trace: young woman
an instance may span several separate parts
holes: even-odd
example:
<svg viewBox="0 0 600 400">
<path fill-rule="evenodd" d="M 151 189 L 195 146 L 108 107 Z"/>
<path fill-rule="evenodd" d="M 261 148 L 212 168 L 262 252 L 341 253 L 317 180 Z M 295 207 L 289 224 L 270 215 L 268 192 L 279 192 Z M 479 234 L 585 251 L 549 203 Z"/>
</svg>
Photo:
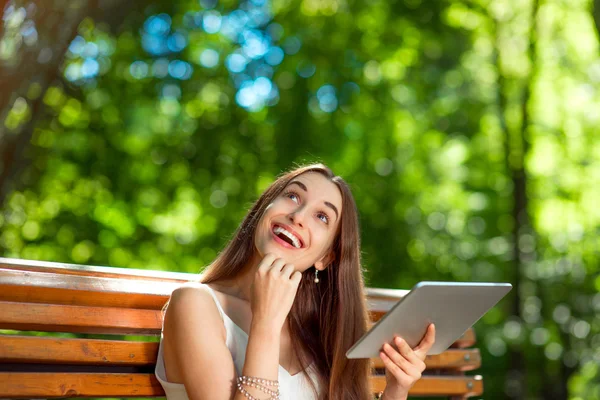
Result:
<svg viewBox="0 0 600 400">
<path fill-rule="evenodd" d="M 170 400 L 246 400 L 261 399 L 306 400 L 366 400 L 374 398 L 369 383 L 370 359 L 346 359 L 345 352 L 369 329 L 363 275 L 360 260 L 360 246 L 357 208 L 346 182 L 321 163 L 298 168 L 282 175 L 268 187 L 253 206 L 226 247 L 205 270 L 197 283 L 189 283 L 175 290 L 167 304 L 155 373 Z M 379 396 L 386 400 L 404 400 L 424 369 L 425 355 L 434 342 L 434 329 L 431 325 L 421 344 L 412 350 L 404 341 L 396 342 L 396 349 L 386 345 L 380 355 L 386 367 L 386 390 Z"/>
</svg>

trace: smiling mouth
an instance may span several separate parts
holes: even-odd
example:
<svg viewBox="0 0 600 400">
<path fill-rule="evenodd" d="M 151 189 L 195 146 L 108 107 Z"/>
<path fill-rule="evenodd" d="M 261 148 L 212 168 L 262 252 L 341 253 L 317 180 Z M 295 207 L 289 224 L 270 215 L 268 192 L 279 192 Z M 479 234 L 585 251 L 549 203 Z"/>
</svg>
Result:
<svg viewBox="0 0 600 400">
<path fill-rule="evenodd" d="M 303 247 L 302 241 L 292 233 L 287 230 L 283 227 L 276 224 L 274 224 L 272 228 L 273 234 L 283 241 L 289 244 L 294 248 L 298 249 Z"/>
</svg>

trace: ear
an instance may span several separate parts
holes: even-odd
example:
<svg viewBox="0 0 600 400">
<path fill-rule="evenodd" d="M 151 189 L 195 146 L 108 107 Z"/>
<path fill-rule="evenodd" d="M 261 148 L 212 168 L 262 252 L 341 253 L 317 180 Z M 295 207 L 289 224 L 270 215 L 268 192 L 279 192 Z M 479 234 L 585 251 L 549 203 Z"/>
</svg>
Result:
<svg viewBox="0 0 600 400">
<path fill-rule="evenodd" d="M 322 271 L 326 269 L 331 263 L 334 259 L 334 255 L 332 251 L 329 251 L 329 252 L 314 264 L 315 268 L 320 271 Z"/>
</svg>

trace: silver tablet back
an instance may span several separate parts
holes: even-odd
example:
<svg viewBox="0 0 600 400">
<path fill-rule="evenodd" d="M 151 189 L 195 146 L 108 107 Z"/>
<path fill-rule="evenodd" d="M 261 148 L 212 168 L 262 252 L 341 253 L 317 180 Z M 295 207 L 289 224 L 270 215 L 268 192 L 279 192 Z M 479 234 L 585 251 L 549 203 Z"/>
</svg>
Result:
<svg viewBox="0 0 600 400">
<path fill-rule="evenodd" d="M 507 283 L 450 282 L 423 281 L 419 283 L 371 328 L 346 354 L 348 358 L 372 358 L 379 357 L 379 352 L 386 341 L 396 347 L 392 342 L 395 335 L 402 337 L 413 348 L 419 344 L 424 335 L 429 324 L 434 322 L 436 329 L 436 337 L 435 342 L 428 355 L 440 354 L 446 350 L 467 330 L 511 290 L 512 285 Z"/>
</svg>

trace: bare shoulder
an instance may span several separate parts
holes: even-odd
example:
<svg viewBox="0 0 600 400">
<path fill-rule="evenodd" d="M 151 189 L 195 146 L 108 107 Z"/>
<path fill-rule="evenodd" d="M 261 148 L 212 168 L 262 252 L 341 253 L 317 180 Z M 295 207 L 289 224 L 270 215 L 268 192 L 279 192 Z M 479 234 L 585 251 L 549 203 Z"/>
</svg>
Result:
<svg viewBox="0 0 600 400">
<path fill-rule="evenodd" d="M 212 299 L 212 298 L 206 285 L 198 282 L 186 282 L 179 287 L 174 290 L 171 295 L 170 304 L 174 302 L 183 303 L 181 302 L 189 303 L 187 302 L 201 301 L 201 299 Z"/>
<path fill-rule="evenodd" d="M 226 334 L 222 319 L 214 300 L 206 285 L 187 283 L 173 291 L 166 312 L 163 332 L 164 358 L 167 381 L 175 383 L 183 383 L 191 400 L 195 398 L 227 398 L 231 393 L 235 372 L 232 356 L 226 345 Z M 212 375 L 204 372 L 213 371 Z"/>
<path fill-rule="evenodd" d="M 225 339 L 225 331 L 220 314 L 214 300 L 209 288 L 204 284 L 193 282 L 187 282 L 174 290 L 171 295 L 165 318 L 165 331 L 169 331 L 174 325 L 179 325 L 183 322 L 193 320 L 195 315 L 201 315 L 205 325 L 209 325 L 216 328 L 216 332 L 222 332 Z"/>
</svg>

